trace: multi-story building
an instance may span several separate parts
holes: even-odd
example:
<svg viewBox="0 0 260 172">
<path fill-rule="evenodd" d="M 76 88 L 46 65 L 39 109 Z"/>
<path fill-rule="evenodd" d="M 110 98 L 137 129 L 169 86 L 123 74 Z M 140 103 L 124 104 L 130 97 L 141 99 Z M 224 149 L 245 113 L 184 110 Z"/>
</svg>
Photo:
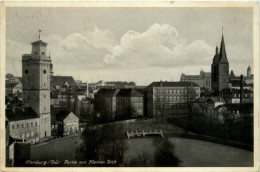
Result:
<svg viewBox="0 0 260 172">
<path fill-rule="evenodd" d="M 127 118 L 142 116 L 144 115 L 144 105 L 143 107 L 144 101 L 144 97 L 141 93 L 134 89 L 120 89 L 116 96 L 116 115 L 120 118 L 126 119 Z"/>
<path fill-rule="evenodd" d="M 26 106 L 31 107 L 38 114 L 39 118 L 39 138 L 43 138 L 51 136 L 51 126 L 50 103 L 50 80 L 51 76 L 50 69 L 51 59 L 47 55 L 47 44 L 41 40 L 37 40 L 39 41 L 32 42 L 32 50 L 31 54 L 24 54 L 22 57 L 22 77 L 23 83 L 22 81 L 23 95 L 23 102 Z"/>
<path fill-rule="evenodd" d="M 147 108 L 148 116 L 152 117 L 156 116 L 165 115 L 180 115 L 187 114 L 188 112 L 188 104 L 196 99 L 200 97 L 200 87 L 196 84 L 192 82 L 165 82 L 159 81 L 161 82 L 154 82 L 149 85 L 147 89 Z"/>
<path fill-rule="evenodd" d="M 40 133 L 40 119 L 36 112 L 31 108 L 30 107 L 20 108 L 16 107 L 14 108 L 10 108 L 6 109 L 6 119 L 8 120 L 8 124 L 7 129 L 9 132 L 9 134 L 12 138 L 17 139 L 22 139 L 22 140 L 27 142 L 36 143 L 39 141 Z"/>
<path fill-rule="evenodd" d="M 241 98 L 241 90 L 229 88 L 227 88 L 223 90 L 219 93 L 221 97 L 222 97 L 229 103 L 235 104 L 240 103 L 242 99 L 242 103 L 253 103 L 254 101 L 253 90 L 251 89 L 244 89 L 243 87 L 242 96 Z"/>
<path fill-rule="evenodd" d="M 210 90 L 211 88 L 211 73 L 209 72 L 204 72 L 201 68 L 200 74 L 198 75 L 187 75 L 183 73 L 182 74 L 180 78 L 180 81 L 183 82 L 192 82 L 200 86 L 201 90 L 202 89 Z"/>
<path fill-rule="evenodd" d="M 223 33 L 222 36 L 220 51 L 218 53 L 218 47 L 216 47 L 216 53 L 213 59 L 213 62 L 211 66 L 211 81 L 212 89 L 215 93 L 217 96 L 219 93 L 219 91 L 229 87 L 229 64 L 226 53 L 224 39 Z"/>
<path fill-rule="evenodd" d="M 95 112 L 101 113 L 101 114 L 106 116 L 108 120 L 113 120 L 116 114 L 116 105 L 117 101 L 116 100 L 116 96 L 120 89 L 109 89 L 101 88 L 103 89 L 99 89 L 97 93 L 94 96 L 94 100 L 95 104 L 94 109 L 95 107 Z"/>
</svg>

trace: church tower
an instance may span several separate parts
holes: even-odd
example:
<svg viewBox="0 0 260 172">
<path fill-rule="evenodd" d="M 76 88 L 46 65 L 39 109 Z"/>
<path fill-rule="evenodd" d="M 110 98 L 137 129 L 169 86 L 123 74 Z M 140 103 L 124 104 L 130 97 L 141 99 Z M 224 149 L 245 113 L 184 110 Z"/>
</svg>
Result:
<svg viewBox="0 0 260 172">
<path fill-rule="evenodd" d="M 247 77 L 250 77 L 252 75 L 251 72 L 251 68 L 250 65 L 247 69 Z"/>
<path fill-rule="evenodd" d="M 31 54 L 24 54 L 22 57 L 22 77 L 23 99 L 24 105 L 32 107 L 39 116 L 40 117 L 39 130 L 40 131 L 39 136 L 41 138 L 51 136 L 51 128 L 50 105 L 50 78 L 51 76 L 50 71 L 51 59 L 47 55 L 47 44 L 41 40 L 39 34 L 39 40 L 31 43 L 32 45 L 32 50 Z"/>
<path fill-rule="evenodd" d="M 213 59 L 213 62 L 211 66 L 211 74 L 212 86 L 212 90 L 217 94 L 222 90 L 229 87 L 229 64 L 226 53 L 224 39 L 223 33 L 221 43 L 220 50 L 218 53 L 218 47 L 216 47 L 216 53 Z"/>
</svg>

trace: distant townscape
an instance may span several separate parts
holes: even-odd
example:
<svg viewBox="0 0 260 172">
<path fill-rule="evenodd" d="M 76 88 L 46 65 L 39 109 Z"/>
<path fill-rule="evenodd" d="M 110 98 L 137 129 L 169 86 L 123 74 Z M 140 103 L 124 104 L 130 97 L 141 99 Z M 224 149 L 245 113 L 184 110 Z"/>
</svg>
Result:
<svg viewBox="0 0 260 172">
<path fill-rule="evenodd" d="M 250 66 L 246 65 L 244 70 L 248 73 L 244 76 L 229 68 L 228 55 L 225 48 L 224 35 L 222 34 L 220 49 L 217 45 L 215 54 L 212 58 L 211 71 L 206 71 L 202 69 L 193 75 L 181 74 L 179 81 L 154 81 L 147 85 L 138 86 L 134 81 L 100 81 L 93 83 L 77 80 L 70 76 L 55 75 L 55 64 L 52 64 L 52 57 L 47 50 L 47 43 L 40 39 L 31 43 L 32 49 L 30 54 L 21 54 L 22 66 L 22 76 L 15 76 L 10 73 L 6 74 L 5 82 L 6 134 L 6 166 L 43 166 L 44 159 L 57 160 L 57 162 L 47 162 L 47 166 L 154 166 L 186 166 L 181 153 L 175 156 L 173 148 L 169 148 L 163 155 L 172 161 L 160 161 L 163 157 L 159 157 L 161 151 L 160 144 L 165 146 L 170 140 L 165 140 L 160 143 L 155 141 L 154 156 L 151 152 L 143 152 L 142 156 L 129 159 L 134 156 L 130 150 L 136 151 L 135 145 L 140 145 L 137 138 L 164 137 L 190 138 L 223 144 L 251 151 L 253 150 L 253 128 L 254 78 Z M 153 144 L 149 143 L 143 147 L 149 147 Z M 61 162 L 65 156 L 67 161 Z M 84 161 L 78 163 L 83 159 L 87 161 L 87 165 Z M 153 155 L 155 159 L 149 160 Z M 113 138 L 116 136 L 120 137 L 120 139 Z M 64 153 L 54 152 L 59 150 Z M 128 148 L 123 146 L 128 144 Z"/>
</svg>

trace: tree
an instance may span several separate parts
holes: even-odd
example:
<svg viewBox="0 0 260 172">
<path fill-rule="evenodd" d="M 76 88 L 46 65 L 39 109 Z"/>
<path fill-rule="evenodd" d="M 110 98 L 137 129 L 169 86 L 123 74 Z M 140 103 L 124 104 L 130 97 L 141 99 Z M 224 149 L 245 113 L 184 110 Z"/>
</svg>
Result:
<svg viewBox="0 0 260 172">
<path fill-rule="evenodd" d="M 138 156 L 130 157 L 124 164 L 124 166 L 131 167 L 145 167 L 152 166 L 152 162 L 153 163 L 151 159 L 152 155 L 148 152 L 146 151 L 142 151 L 142 153 L 137 155 Z"/>
<path fill-rule="evenodd" d="M 101 128 L 102 129 L 95 130 L 91 130 L 87 128 L 82 133 L 81 137 L 83 141 L 82 147 L 78 149 L 76 154 L 78 160 L 86 160 L 87 162 L 90 160 L 106 161 L 109 160 L 116 160 L 116 164 L 113 165 L 118 166 L 120 166 L 123 162 L 123 157 L 124 153 L 127 148 L 125 140 L 123 134 L 121 126 L 114 126 L 106 125 Z M 110 164 L 103 164 L 105 166 Z"/>
<path fill-rule="evenodd" d="M 7 77 L 9 79 L 14 77 L 14 75 L 10 73 L 7 73 L 6 75 L 6 79 Z"/>
<path fill-rule="evenodd" d="M 196 97 L 196 91 L 192 85 L 192 83 L 188 86 L 187 86 L 185 90 L 186 90 L 185 94 L 186 92 L 185 98 L 186 96 L 186 102 L 188 109 L 188 115 L 190 116 L 192 115 L 193 101 Z"/>
<path fill-rule="evenodd" d="M 156 112 L 155 116 L 156 124 L 157 124 L 158 117 L 161 117 L 162 121 L 163 122 L 166 115 L 166 112 L 168 105 L 169 104 L 167 99 L 166 98 L 166 94 L 164 91 L 163 94 L 157 97 L 156 106 Z"/>
<path fill-rule="evenodd" d="M 169 167 L 180 166 L 178 165 L 182 162 L 181 161 L 176 154 L 175 156 L 174 145 L 169 141 L 168 137 L 163 137 L 165 138 L 155 138 L 153 144 L 154 142 L 155 149 L 154 158 L 155 166 Z"/>
</svg>

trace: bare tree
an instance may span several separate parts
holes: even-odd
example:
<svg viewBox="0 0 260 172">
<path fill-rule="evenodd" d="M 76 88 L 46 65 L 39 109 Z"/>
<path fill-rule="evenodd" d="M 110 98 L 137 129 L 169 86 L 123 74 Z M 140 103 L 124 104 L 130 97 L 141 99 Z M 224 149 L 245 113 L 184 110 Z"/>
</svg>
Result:
<svg viewBox="0 0 260 172">
<path fill-rule="evenodd" d="M 195 100 L 196 96 L 196 91 L 192 85 L 192 82 L 190 85 L 186 87 L 185 91 L 186 95 L 185 93 L 186 100 L 186 104 L 188 109 L 188 115 L 190 116 L 192 115 L 193 101 Z"/>
</svg>

